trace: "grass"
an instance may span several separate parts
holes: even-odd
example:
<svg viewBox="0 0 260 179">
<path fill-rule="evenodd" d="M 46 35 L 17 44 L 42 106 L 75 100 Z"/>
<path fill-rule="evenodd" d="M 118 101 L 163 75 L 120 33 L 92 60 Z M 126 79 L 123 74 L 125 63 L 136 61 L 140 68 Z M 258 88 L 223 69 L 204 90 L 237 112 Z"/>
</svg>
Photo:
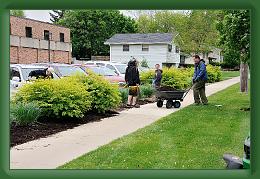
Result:
<svg viewBox="0 0 260 179">
<path fill-rule="evenodd" d="M 223 71 L 221 72 L 222 74 L 222 80 L 226 80 L 232 78 L 232 77 L 236 77 L 240 75 L 240 71 Z"/>
<path fill-rule="evenodd" d="M 250 117 L 249 119 L 250 112 L 241 110 L 243 108 L 249 107 L 249 95 L 239 93 L 239 83 L 210 97 L 208 106 L 196 106 L 192 105 L 167 116 L 152 124 L 131 134 L 116 140 L 107 145 L 101 147 L 72 161 L 58 168 L 63 169 L 154 169 L 223 169 L 225 164 L 222 158 L 224 153 L 232 153 L 241 157 L 243 156 L 243 142 L 249 131 Z M 220 104 L 223 107 L 215 107 Z"/>
</svg>

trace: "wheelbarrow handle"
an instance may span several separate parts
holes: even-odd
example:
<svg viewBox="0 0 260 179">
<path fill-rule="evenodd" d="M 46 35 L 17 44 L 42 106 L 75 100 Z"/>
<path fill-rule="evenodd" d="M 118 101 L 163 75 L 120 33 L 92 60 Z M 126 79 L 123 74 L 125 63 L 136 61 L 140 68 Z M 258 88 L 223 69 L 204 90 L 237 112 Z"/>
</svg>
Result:
<svg viewBox="0 0 260 179">
<path fill-rule="evenodd" d="M 194 85 L 193 85 L 187 90 L 186 91 L 184 95 L 183 94 L 182 100 L 183 100 L 192 88 Z"/>
</svg>

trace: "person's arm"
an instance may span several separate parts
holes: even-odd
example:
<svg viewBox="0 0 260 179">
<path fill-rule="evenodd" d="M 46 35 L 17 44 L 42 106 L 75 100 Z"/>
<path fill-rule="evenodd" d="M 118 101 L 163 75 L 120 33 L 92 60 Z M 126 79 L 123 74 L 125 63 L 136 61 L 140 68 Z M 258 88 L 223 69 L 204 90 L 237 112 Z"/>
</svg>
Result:
<svg viewBox="0 0 260 179">
<path fill-rule="evenodd" d="M 200 66 L 199 70 L 199 74 L 196 76 L 195 81 L 201 78 L 202 75 L 205 74 L 206 70 L 206 65 L 202 62 L 200 62 L 199 66 Z"/>
<path fill-rule="evenodd" d="M 128 66 L 126 69 L 125 76 L 125 80 L 127 84 L 128 81 Z"/>
<path fill-rule="evenodd" d="M 194 73 L 192 79 L 194 82 L 196 78 L 196 64 L 194 68 Z"/>
<path fill-rule="evenodd" d="M 140 84 L 140 82 L 139 71 L 140 70 L 136 69 L 137 78 L 136 82 L 139 86 Z"/>
</svg>

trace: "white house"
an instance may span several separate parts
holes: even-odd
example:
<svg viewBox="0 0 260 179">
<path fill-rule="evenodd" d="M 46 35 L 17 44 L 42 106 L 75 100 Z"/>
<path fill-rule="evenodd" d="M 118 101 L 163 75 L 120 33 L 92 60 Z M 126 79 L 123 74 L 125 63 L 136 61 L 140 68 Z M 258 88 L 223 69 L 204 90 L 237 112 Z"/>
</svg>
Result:
<svg viewBox="0 0 260 179">
<path fill-rule="evenodd" d="M 213 62 L 223 62 L 223 59 L 222 50 L 218 48 L 212 47 L 212 50 L 207 54 L 208 55 L 203 57 L 203 54 L 198 54 L 200 57 L 204 59 L 207 64 Z M 192 55 L 181 55 L 181 59 L 180 64 L 194 64 L 194 62 L 192 58 Z"/>
<path fill-rule="evenodd" d="M 143 60 L 147 61 L 149 67 L 154 67 L 155 64 L 158 64 L 168 66 L 178 66 L 180 62 L 180 52 L 179 48 L 175 45 L 173 43 L 174 34 L 168 33 L 149 33 L 145 34 L 137 33 L 135 34 L 116 34 L 109 39 L 104 43 L 110 46 L 110 61 L 123 63 L 127 63 L 131 59 L 134 57 L 136 59 L 140 62 Z"/>
</svg>

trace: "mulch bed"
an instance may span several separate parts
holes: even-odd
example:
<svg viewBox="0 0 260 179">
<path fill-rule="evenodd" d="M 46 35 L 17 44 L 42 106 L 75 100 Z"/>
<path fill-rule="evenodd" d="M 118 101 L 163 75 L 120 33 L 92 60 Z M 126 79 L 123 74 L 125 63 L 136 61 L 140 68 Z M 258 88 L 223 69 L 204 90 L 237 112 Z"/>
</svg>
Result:
<svg viewBox="0 0 260 179">
<path fill-rule="evenodd" d="M 117 115 L 121 111 L 125 110 L 126 109 L 125 105 L 121 105 L 119 108 L 114 111 L 109 111 L 104 114 L 99 114 L 95 112 L 92 112 L 88 114 L 87 113 L 83 119 L 68 118 L 60 120 L 58 119 L 40 119 L 38 120 L 39 122 L 29 125 L 25 126 L 18 126 L 13 123 L 10 126 L 10 145 L 11 147 L 28 142 L 34 140 L 41 138 L 47 137 L 54 134 L 85 124 L 90 122 L 99 121 L 104 118 L 111 117 Z M 153 102 L 153 99 L 146 99 L 144 100 L 140 100 L 139 99 L 138 104 L 142 105 L 147 104 Z"/>
<path fill-rule="evenodd" d="M 74 119 L 69 118 L 60 120 L 56 119 L 52 119 L 44 120 L 46 119 L 41 119 L 37 120 L 40 121 L 31 125 L 23 126 L 18 126 L 13 123 L 10 126 L 10 145 L 11 147 L 24 143 L 41 138 L 49 136 L 68 129 L 71 129 L 80 125 L 95 121 L 99 121 L 103 118 L 114 116 L 118 114 L 117 112 L 111 111 L 106 112 L 108 113 L 102 114 L 98 114 L 93 112 L 88 114 L 82 119 Z"/>
</svg>

